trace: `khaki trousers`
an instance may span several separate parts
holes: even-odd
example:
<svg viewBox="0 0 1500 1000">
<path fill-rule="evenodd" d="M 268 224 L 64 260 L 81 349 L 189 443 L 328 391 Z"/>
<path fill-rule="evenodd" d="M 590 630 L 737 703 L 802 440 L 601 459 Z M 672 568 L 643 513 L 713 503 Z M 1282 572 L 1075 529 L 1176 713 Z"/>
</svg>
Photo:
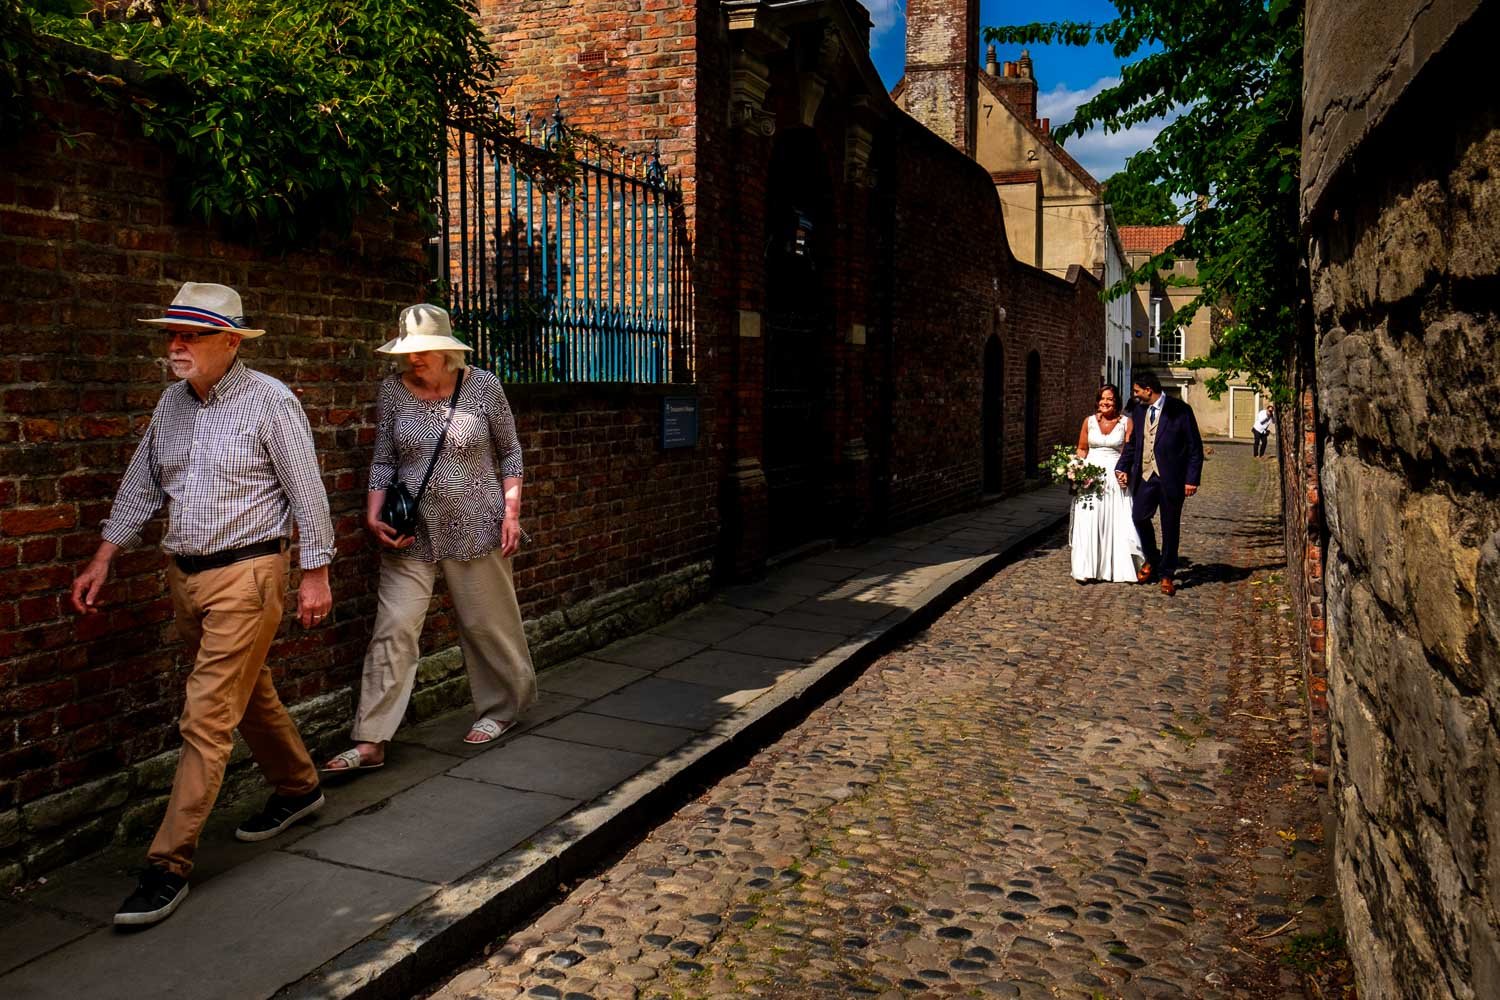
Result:
<svg viewBox="0 0 1500 1000">
<path fill-rule="evenodd" d="M 357 742 L 385 742 L 393 736 L 404 717 L 416 676 L 420 636 L 440 567 L 457 616 L 464 660 L 477 717 L 504 723 L 515 719 L 536 699 L 536 682 L 513 582 L 511 560 L 496 550 L 474 560 L 441 560 L 435 564 L 388 553 L 382 555 L 378 606 L 372 638 L 364 661 L 360 700 L 352 735 Z"/>
<path fill-rule="evenodd" d="M 290 796 L 306 794 L 319 786 L 317 771 L 293 722 L 276 693 L 265 658 L 281 622 L 288 571 L 288 556 L 284 553 L 263 556 L 190 575 L 171 565 L 168 574 L 178 629 L 194 659 L 179 728 L 184 741 L 166 813 L 150 848 L 147 858 L 184 877 L 190 872 L 201 829 L 218 795 L 233 746 L 233 731 L 238 728 L 259 768 L 278 793 Z"/>
</svg>

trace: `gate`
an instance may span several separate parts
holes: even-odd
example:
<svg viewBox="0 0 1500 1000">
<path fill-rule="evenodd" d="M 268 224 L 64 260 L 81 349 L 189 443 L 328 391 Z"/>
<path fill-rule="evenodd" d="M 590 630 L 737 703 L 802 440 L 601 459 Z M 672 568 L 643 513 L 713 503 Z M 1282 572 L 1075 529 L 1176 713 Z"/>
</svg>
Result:
<svg viewBox="0 0 1500 1000">
<path fill-rule="evenodd" d="M 445 170 L 441 171 L 434 271 L 458 334 L 475 350 L 475 362 L 510 382 L 692 382 L 693 374 L 690 282 L 679 184 L 668 178 L 658 150 L 642 155 L 613 146 L 567 125 L 559 104 L 552 116 L 528 116 L 517 122 L 521 142 L 572 156 L 577 171 L 569 185 L 549 189 L 497 155 L 498 139 L 455 125 L 446 130 Z"/>
<path fill-rule="evenodd" d="M 827 455 L 823 453 L 826 387 L 821 381 L 824 369 L 819 362 L 824 343 L 830 336 L 830 318 L 822 312 L 777 311 L 768 315 L 764 335 L 765 352 L 763 465 L 768 489 L 768 542 L 772 551 L 783 550 L 825 534 L 826 476 Z"/>
<path fill-rule="evenodd" d="M 992 334 L 985 343 L 983 359 L 983 374 L 981 443 L 982 451 L 983 489 L 984 493 L 1000 493 L 1003 487 L 1003 427 L 1004 371 L 1003 346 L 998 335 Z"/>
<path fill-rule="evenodd" d="M 1026 478 L 1033 478 L 1039 475 L 1041 458 L 1039 444 L 1041 393 L 1041 364 L 1039 352 L 1033 350 L 1028 355 L 1026 361 L 1024 411 L 1024 464 Z"/>
</svg>

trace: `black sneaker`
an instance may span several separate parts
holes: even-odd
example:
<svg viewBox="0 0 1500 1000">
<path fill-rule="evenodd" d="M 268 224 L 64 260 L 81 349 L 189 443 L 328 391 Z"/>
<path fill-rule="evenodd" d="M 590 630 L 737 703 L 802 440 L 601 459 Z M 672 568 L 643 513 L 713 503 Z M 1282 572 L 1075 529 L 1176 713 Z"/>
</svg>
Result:
<svg viewBox="0 0 1500 1000">
<path fill-rule="evenodd" d="M 268 839 L 275 836 L 296 822 L 317 812 L 326 802 L 320 788 L 314 790 L 301 796 L 289 797 L 273 793 L 260 813 L 244 822 L 235 832 L 236 838 L 242 841 L 254 842 Z"/>
<path fill-rule="evenodd" d="M 187 879 L 158 865 L 152 865 L 142 872 L 136 889 L 118 908 L 113 921 L 116 926 L 147 926 L 155 924 L 169 917 L 186 897 L 189 890 Z"/>
</svg>

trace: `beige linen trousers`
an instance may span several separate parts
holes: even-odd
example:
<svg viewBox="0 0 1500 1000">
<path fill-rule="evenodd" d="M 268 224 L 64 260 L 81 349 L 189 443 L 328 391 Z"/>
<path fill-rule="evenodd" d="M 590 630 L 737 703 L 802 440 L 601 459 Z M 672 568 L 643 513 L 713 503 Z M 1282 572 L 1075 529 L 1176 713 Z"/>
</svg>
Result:
<svg viewBox="0 0 1500 1000">
<path fill-rule="evenodd" d="M 186 697 L 179 725 L 183 741 L 167 809 L 147 857 L 184 878 L 190 873 L 201 831 L 218 795 L 233 748 L 233 733 L 237 727 L 258 766 L 279 795 L 300 796 L 319 788 L 318 774 L 296 727 L 277 694 L 265 659 L 281 623 L 289 560 L 284 551 L 189 575 L 169 563 L 168 578 L 179 633 L 195 663 L 186 683 Z"/>
<path fill-rule="evenodd" d="M 461 646 L 477 718 L 486 718 L 502 723 L 511 722 L 536 700 L 536 682 L 513 582 L 511 561 L 498 548 L 473 560 L 440 560 L 435 563 L 388 553 L 382 554 L 378 607 L 371 641 L 364 662 L 360 701 L 351 736 L 358 742 L 385 742 L 393 736 L 402 721 L 413 689 L 419 654 L 419 639 L 440 567 L 458 619 Z"/>
</svg>

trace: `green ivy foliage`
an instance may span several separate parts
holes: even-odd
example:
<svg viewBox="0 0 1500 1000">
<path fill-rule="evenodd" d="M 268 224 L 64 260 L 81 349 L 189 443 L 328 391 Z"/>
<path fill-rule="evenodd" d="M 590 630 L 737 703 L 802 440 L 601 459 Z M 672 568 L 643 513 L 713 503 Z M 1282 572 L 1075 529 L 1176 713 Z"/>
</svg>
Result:
<svg viewBox="0 0 1500 1000">
<path fill-rule="evenodd" d="M 1060 141 L 1099 126 L 1112 133 L 1175 111 L 1179 115 L 1163 128 L 1153 146 L 1133 156 L 1126 167 L 1133 183 L 1161 185 L 1173 201 L 1187 205 L 1185 245 L 1197 256 L 1200 294 L 1175 315 L 1172 322 L 1185 324 L 1200 306 L 1218 307 L 1222 321 L 1209 356 L 1191 360 L 1188 366 L 1220 369 L 1205 385 L 1217 396 L 1238 375 L 1286 400 L 1306 288 L 1298 245 L 1298 202 L 1303 44 L 1303 0 L 1114 0 L 1118 17 L 1102 23 L 1038 23 L 985 29 L 987 41 L 1015 44 L 1107 44 L 1124 61 L 1120 83 L 1079 106 L 1073 119 L 1056 130 Z M 1149 262 L 1115 288 L 1120 293 L 1172 263 L 1170 252 Z M 1140 57 L 1141 50 L 1155 46 L 1161 49 Z"/>
<path fill-rule="evenodd" d="M 565 174 L 564 159 L 517 143 L 513 123 L 499 113 L 490 94 L 500 62 L 476 22 L 471 0 L 216 0 L 210 5 L 166 4 L 165 24 L 91 20 L 27 6 L 36 31 L 129 59 L 143 87 L 105 75 L 85 72 L 78 77 L 138 120 L 143 131 L 176 153 L 186 205 L 194 213 L 244 234 L 286 243 L 307 242 L 326 230 L 347 232 L 355 217 L 377 205 L 394 212 L 428 212 L 436 189 L 445 119 L 485 132 L 500 155 L 520 159 L 543 179 Z"/>
</svg>

